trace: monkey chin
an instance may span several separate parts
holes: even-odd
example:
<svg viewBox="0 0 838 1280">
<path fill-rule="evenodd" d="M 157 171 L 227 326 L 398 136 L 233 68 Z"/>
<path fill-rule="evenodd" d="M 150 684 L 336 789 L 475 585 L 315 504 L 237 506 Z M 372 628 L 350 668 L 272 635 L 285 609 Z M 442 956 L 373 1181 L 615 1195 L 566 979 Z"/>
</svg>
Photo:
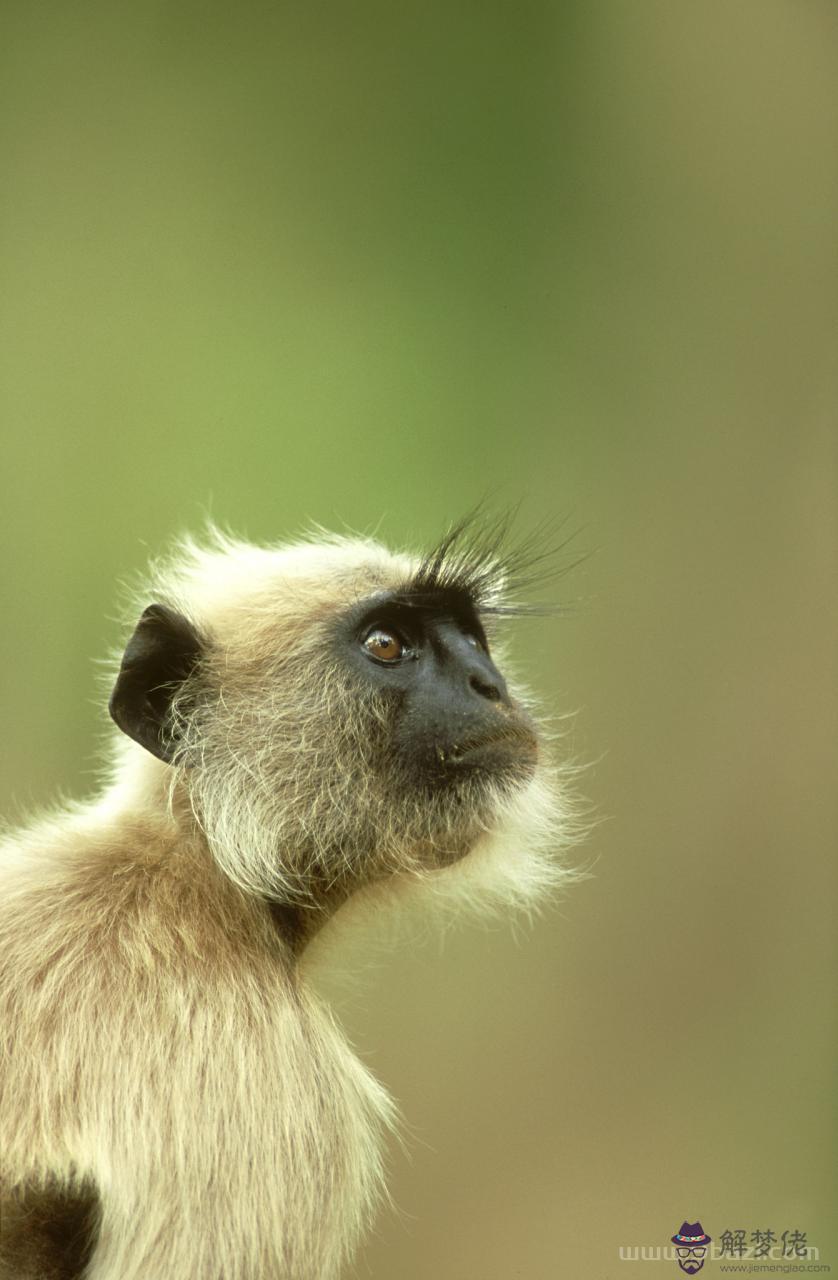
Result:
<svg viewBox="0 0 838 1280">
<path fill-rule="evenodd" d="M 339 911 L 329 917 L 305 954 L 307 970 L 324 975 L 338 950 L 350 974 L 356 960 L 361 965 L 367 949 L 400 947 L 446 929 L 461 920 L 508 920 L 510 916 L 532 917 L 582 874 L 561 861 L 558 852 L 585 833 L 573 814 L 560 770 L 542 759 L 535 768 L 531 760 L 526 769 L 476 770 L 446 787 L 447 829 L 410 845 L 400 867 L 355 887 Z"/>
<path fill-rule="evenodd" d="M 519 909 L 530 915 L 575 875 L 557 859 L 557 849 L 565 847 L 574 835 L 575 827 L 558 770 L 545 763 L 530 762 L 529 767 L 494 773 L 482 781 L 480 806 L 481 828 L 463 856 L 438 871 L 427 883 L 435 907 L 449 907 L 454 914 L 466 913 L 481 916 L 505 915 Z"/>
<path fill-rule="evenodd" d="M 438 768 L 431 773 L 431 784 L 443 798 L 443 804 L 447 799 L 466 820 L 471 815 L 484 829 L 487 821 L 494 826 L 499 805 L 528 784 L 537 776 L 539 768 L 539 748 L 537 736 L 528 727 L 517 727 L 485 734 L 479 738 L 437 747 L 435 754 Z"/>
<path fill-rule="evenodd" d="M 409 874 L 409 884 L 419 886 L 421 897 L 426 897 L 431 911 L 491 915 L 521 909 L 529 913 L 543 902 L 573 875 L 555 856 L 573 835 L 575 827 L 561 771 L 541 754 L 535 733 L 487 739 L 465 751 L 446 753 L 445 768 L 436 773 L 433 780 L 440 831 L 415 851 L 414 871 Z M 404 882 L 397 876 L 394 888 Z"/>
</svg>

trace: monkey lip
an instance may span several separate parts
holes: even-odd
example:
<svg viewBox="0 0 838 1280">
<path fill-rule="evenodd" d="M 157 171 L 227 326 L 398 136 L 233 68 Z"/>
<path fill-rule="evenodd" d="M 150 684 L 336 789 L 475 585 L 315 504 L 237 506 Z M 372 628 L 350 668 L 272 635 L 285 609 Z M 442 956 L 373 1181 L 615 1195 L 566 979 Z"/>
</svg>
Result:
<svg viewBox="0 0 838 1280">
<path fill-rule="evenodd" d="M 510 725 L 490 730 L 444 747 L 437 747 L 436 754 L 441 764 L 451 763 L 455 764 L 477 755 L 498 755 L 508 758 L 516 755 L 535 757 L 538 752 L 538 742 L 535 733 L 525 725 Z"/>
</svg>

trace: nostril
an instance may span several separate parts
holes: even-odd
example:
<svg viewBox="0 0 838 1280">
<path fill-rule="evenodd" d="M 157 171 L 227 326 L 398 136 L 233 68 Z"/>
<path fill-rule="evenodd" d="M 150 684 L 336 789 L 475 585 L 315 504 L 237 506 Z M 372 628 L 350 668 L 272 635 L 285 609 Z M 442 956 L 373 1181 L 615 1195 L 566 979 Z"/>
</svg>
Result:
<svg viewBox="0 0 838 1280">
<path fill-rule="evenodd" d="M 485 681 L 474 675 L 469 676 L 469 684 L 477 693 L 491 701 L 496 701 L 501 699 L 501 693 L 496 684 Z"/>
</svg>

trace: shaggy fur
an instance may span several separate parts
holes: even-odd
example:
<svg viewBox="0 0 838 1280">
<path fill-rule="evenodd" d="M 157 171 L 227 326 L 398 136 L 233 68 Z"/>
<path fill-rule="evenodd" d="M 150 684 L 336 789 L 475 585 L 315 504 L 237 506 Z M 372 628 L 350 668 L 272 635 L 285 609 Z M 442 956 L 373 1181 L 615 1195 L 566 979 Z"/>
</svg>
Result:
<svg viewBox="0 0 838 1280">
<path fill-rule="evenodd" d="M 537 770 L 514 785 L 481 780 L 453 797 L 418 788 L 387 756 L 390 707 L 381 698 L 361 698 L 327 644 L 334 613 L 380 590 L 465 582 L 485 616 L 512 611 L 503 559 L 459 530 L 424 560 L 390 553 L 370 540 L 331 537 L 265 550 L 215 535 L 203 548 L 189 543 L 153 574 L 144 596 L 182 612 L 205 640 L 204 658 L 174 697 L 169 727 L 177 749 L 168 765 L 125 738 L 115 738 L 112 778 L 101 797 L 10 835 L 0 850 L 0 1278 L 12 1280 L 331 1280 L 339 1275 L 382 1194 L 381 1138 L 395 1116 L 390 1098 L 360 1062 L 303 975 L 306 945 L 343 903 L 419 890 L 434 906 L 531 907 L 563 877 L 550 852 L 568 831 L 555 775 L 541 753 Z"/>
</svg>

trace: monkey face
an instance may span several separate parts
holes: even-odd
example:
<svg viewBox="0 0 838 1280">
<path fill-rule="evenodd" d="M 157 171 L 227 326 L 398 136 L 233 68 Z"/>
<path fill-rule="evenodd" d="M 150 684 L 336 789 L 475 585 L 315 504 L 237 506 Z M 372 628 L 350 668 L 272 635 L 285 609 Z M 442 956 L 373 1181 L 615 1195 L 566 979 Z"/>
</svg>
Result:
<svg viewBox="0 0 838 1280">
<path fill-rule="evenodd" d="M 401 789 L 429 794 L 450 792 L 476 800 L 487 785 L 505 788 L 527 780 L 536 768 L 538 744 L 534 722 L 526 710 L 511 695 L 491 656 L 484 628 L 469 595 L 454 590 L 384 593 L 364 601 L 343 618 L 335 639 L 339 649 L 358 682 L 360 699 L 368 692 L 387 709 L 384 732 L 378 732 L 378 769 L 394 778 Z"/>
<path fill-rule="evenodd" d="M 527 795 L 546 790 L 535 722 L 520 700 L 512 696 L 490 653 L 483 619 L 516 611 L 503 594 L 503 571 L 483 546 L 458 548 L 450 537 L 423 561 L 391 554 L 377 544 L 344 540 L 272 550 L 230 545 L 187 562 L 165 592 L 171 602 L 147 607 L 126 650 L 109 709 L 122 730 L 174 771 L 171 794 L 183 794 L 218 863 L 242 888 L 297 902 L 346 896 L 355 887 L 403 871 L 430 871 L 459 861 Z"/>
<path fill-rule="evenodd" d="M 489 651 L 487 637 L 475 602 L 464 589 L 433 589 L 409 580 L 390 590 L 360 593 L 357 602 L 302 636 L 293 662 L 308 664 L 304 678 L 298 669 L 293 683 L 307 693 L 297 709 L 308 754 L 296 754 L 295 796 L 307 793 L 307 814 L 321 814 L 327 802 L 331 813 L 317 824 L 321 836 L 331 831 L 336 846 L 316 858 L 331 866 L 350 865 L 353 880 L 379 879 L 397 870 L 442 868 L 465 857 L 482 833 L 492 830 L 506 800 L 531 780 L 539 767 L 537 730 L 532 716 L 510 692 Z M 276 772 L 283 777 L 293 767 L 290 761 Z M 313 772 L 309 766 L 315 751 L 320 763 Z"/>
</svg>

